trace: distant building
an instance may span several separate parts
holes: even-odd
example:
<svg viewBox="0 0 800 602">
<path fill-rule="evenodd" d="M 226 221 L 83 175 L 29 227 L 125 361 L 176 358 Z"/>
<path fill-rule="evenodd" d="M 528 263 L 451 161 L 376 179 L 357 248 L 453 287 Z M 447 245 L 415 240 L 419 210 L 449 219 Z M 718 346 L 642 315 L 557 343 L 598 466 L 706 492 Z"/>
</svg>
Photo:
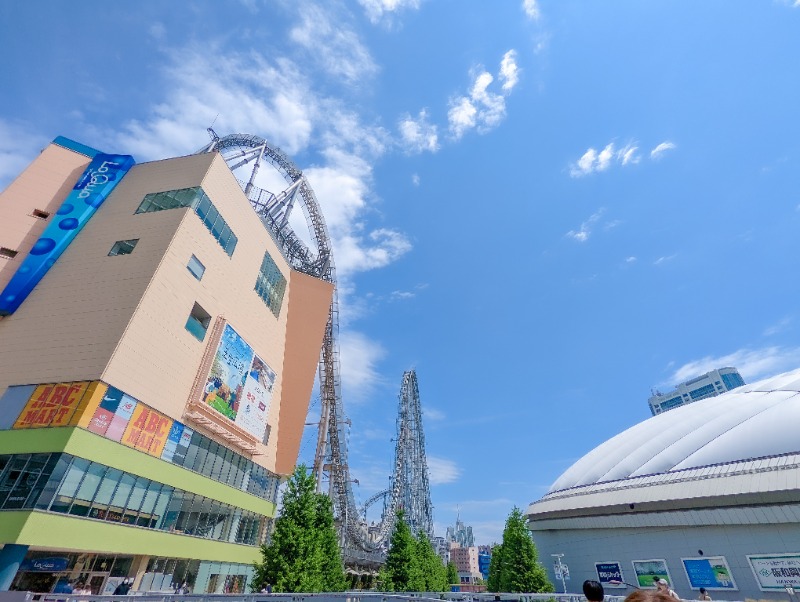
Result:
<svg viewBox="0 0 800 602">
<path fill-rule="evenodd" d="M 432 539 L 432 545 L 435 551 L 445 565 L 447 565 L 450 561 L 450 551 L 449 544 L 444 537 L 438 536 Z"/>
<path fill-rule="evenodd" d="M 455 543 L 463 548 L 475 546 L 472 527 L 466 525 L 457 517 L 456 523 L 454 527 L 451 526 L 447 528 L 446 537 L 446 541 L 449 543 Z"/>
<path fill-rule="evenodd" d="M 450 552 L 450 559 L 456 566 L 461 584 L 471 584 L 476 583 L 483 578 L 479 569 L 478 556 L 478 549 L 476 546 L 462 547 L 455 543 L 451 543 Z"/>
<path fill-rule="evenodd" d="M 478 564 L 480 572 L 484 581 L 488 581 L 490 564 L 492 555 L 492 546 L 488 545 L 478 546 Z"/>
<path fill-rule="evenodd" d="M 730 367 L 724 367 L 709 372 L 678 385 L 672 390 L 666 393 L 655 391 L 648 401 L 652 415 L 656 415 L 681 406 L 686 405 L 705 398 L 712 397 L 746 384 L 736 368 Z"/>
</svg>

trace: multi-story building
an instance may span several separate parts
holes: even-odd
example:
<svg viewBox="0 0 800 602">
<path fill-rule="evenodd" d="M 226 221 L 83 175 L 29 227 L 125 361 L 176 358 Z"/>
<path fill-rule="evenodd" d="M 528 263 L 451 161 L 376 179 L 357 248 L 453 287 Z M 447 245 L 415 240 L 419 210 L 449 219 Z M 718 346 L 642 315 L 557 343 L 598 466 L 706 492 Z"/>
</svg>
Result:
<svg viewBox="0 0 800 602">
<path fill-rule="evenodd" d="M 678 385 L 672 390 L 666 393 L 655 391 L 648 401 L 651 412 L 654 415 L 703 399 L 715 396 L 746 384 L 736 368 L 730 367 L 716 369 Z"/>
<path fill-rule="evenodd" d="M 488 581 L 490 567 L 492 554 L 492 545 L 482 545 L 478 547 L 478 562 L 479 570 L 483 577 L 483 581 Z"/>
<path fill-rule="evenodd" d="M 220 154 L 208 153 L 137 164 L 127 155 L 106 155 L 68 139 L 56 138 L 0 196 L 0 544 L 0 588 L 63 592 L 80 583 L 96 594 L 111 593 L 126 578 L 136 590 L 169 590 L 184 584 L 196 593 L 244 591 L 275 513 L 277 485 L 295 466 L 332 294 L 332 284 L 291 269 Z"/>
<path fill-rule="evenodd" d="M 450 552 L 450 559 L 455 565 L 458 571 L 460 582 L 466 584 L 472 584 L 478 582 L 482 577 L 479 567 L 478 558 L 478 549 L 476 546 L 462 547 L 455 543 L 451 543 Z"/>
<path fill-rule="evenodd" d="M 445 538 L 440 536 L 432 537 L 432 546 L 437 555 L 440 557 L 445 567 L 450 561 L 449 545 Z"/>
<path fill-rule="evenodd" d="M 471 526 L 468 526 L 463 523 L 457 515 L 457 518 L 455 526 L 448 526 L 445 539 L 446 539 L 448 543 L 455 543 L 462 547 L 467 547 L 474 546 L 474 538 Z"/>
</svg>

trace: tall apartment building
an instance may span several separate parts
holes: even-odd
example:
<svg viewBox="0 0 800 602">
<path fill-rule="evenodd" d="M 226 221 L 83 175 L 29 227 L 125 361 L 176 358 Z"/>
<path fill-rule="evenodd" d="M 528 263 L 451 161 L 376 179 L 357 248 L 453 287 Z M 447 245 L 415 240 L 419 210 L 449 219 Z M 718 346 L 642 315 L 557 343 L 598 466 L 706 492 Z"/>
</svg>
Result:
<svg viewBox="0 0 800 602">
<path fill-rule="evenodd" d="M 445 540 L 446 539 L 448 543 L 455 543 L 462 547 L 467 547 L 474 546 L 474 538 L 471 526 L 465 525 L 458 516 L 457 518 L 455 526 L 448 526 L 446 532 Z"/>
<path fill-rule="evenodd" d="M 455 565 L 458 571 L 460 582 L 466 584 L 470 584 L 478 582 L 483 578 L 479 568 L 478 553 L 478 549 L 476 546 L 462 547 L 455 543 L 450 546 L 450 559 Z"/>
<path fill-rule="evenodd" d="M 654 415 L 703 399 L 716 396 L 722 393 L 744 385 L 744 381 L 736 368 L 730 367 L 716 369 L 678 385 L 672 390 L 666 393 L 655 391 L 648 401 L 651 412 Z"/>
<path fill-rule="evenodd" d="M 332 284 L 293 270 L 254 211 L 222 157 L 212 152 L 138 164 L 129 156 L 105 154 L 60 136 L 0 195 L 0 521 L 0 588 L 62 593 L 80 582 L 97 594 L 111 593 L 124 579 L 133 580 L 133 590 L 170 590 L 185 583 L 195 593 L 244 591 L 275 513 L 277 485 L 295 466 L 332 294 Z"/>
</svg>

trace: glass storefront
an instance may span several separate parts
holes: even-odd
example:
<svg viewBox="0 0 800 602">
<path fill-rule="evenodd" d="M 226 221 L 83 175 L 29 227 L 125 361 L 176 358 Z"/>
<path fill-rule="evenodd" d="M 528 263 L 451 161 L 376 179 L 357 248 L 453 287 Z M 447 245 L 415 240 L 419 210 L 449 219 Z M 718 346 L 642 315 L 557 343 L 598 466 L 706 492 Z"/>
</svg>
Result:
<svg viewBox="0 0 800 602">
<path fill-rule="evenodd" d="M 45 551 L 32 551 L 27 554 L 18 571 L 10 589 L 46 593 L 69 593 L 74 589 L 90 589 L 93 595 L 113 594 L 118 585 L 130 574 L 134 556 L 86 554 Z"/>
<path fill-rule="evenodd" d="M 21 454 L 0 456 L 0 509 L 35 509 L 171 532 L 214 540 L 258 546 L 265 541 L 271 518 L 209 498 L 67 454 L 51 454 Z"/>
</svg>

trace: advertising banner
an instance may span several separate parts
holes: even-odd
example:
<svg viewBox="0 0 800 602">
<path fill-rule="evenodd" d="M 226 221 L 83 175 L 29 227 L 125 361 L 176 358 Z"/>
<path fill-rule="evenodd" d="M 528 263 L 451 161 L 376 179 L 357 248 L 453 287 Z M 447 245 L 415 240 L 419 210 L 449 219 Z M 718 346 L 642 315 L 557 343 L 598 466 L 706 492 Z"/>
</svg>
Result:
<svg viewBox="0 0 800 602">
<path fill-rule="evenodd" d="M 687 558 L 681 559 L 689 582 L 692 589 L 699 589 L 701 586 L 708 590 L 738 590 L 730 569 L 724 556 L 711 557 Z"/>
<path fill-rule="evenodd" d="M 73 423 L 73 416 L 89 386 L 89 381 L 38 385 L 13 426 L 14 429 L 67 426 Z"/>
<path fill-rule="evenodd" d="M 204 390 L 203 402 L 262 441 L 266 431 L 267 415 L 276 378 L 276 374 L 254 351 L 230 325 L 226 323 Z"/>
<path fill-rule="evenodd" d="M 623 588 L 628 587 L 622 582 L 624 581 L 620 563 L 616 562 L 599 562 L 595 564 L 598 581 L 602 584 L 604 588 Z"/>
<path fill-rule="evenodd" d="M 130 419 L 138 403 L 135 399 L 119 391 L 120 398 L 118 404 L 107 429 L 105 437 L 115 441 L 120 441 L 128 425 Z"/>
<path fill-rule="evenodd" d="M 161 456 L 171 429 L 173 420 L 143 404 L 139 403 L 135 408 L 121 441 L 125 445 L 157 457 Z"/>
<path fill-rule="evenodd" d="M 761 591 L 785 591 L 788 586 L 800 590 L 800 553 L 791 554 L 748 555 L 747 558 L 757 582 Z"/>
<path fill-rule="evenodd" d="M 112 155 L 99 153 L 95 156 L 32 248 L 10 280 L 0 295 L 0 315 L 8 315 L 16 311 L 110 194 L 116 185 L 134 164 L 133 157 L 126 155 Z"/>
<path fill-rule="evenodd" d="M 671 585 L 672 582 L 665 559 L 650 559 L 648 560 L 636 560 L 632 561 L 636 582 L 640 588 L 648 588 L 655 589 L 655 581 L 658 579 L 666 579 Z"/>
</svg>

